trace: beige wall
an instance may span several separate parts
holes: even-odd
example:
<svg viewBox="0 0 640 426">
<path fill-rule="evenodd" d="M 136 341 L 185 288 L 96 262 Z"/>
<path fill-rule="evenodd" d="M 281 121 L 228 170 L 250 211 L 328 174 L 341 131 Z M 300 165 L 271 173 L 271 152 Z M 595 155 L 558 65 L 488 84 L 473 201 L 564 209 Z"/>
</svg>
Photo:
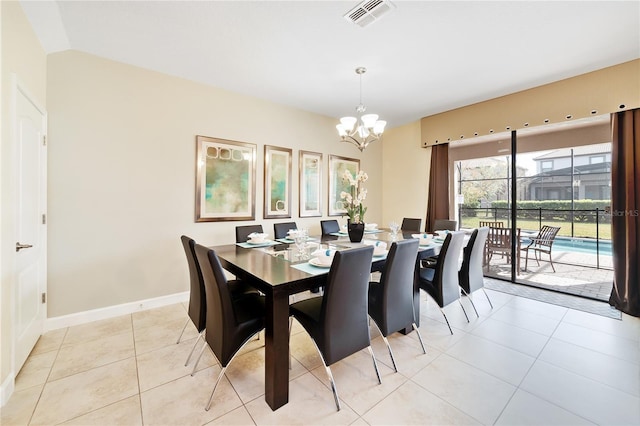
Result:
<svg viewBox="0 0 640 426">
<path fill-rule="evenodd" d="M 0 385 L 13 373 L 11 356 L 13 341 L 12 331 L 13 327 L 13 299 L 15 259 L 15 213 L 14 208 L 16 201 L 15 181 L 10 178 L 14 174 L 15 155 L 12 142 L 13 135 L 11 113 L 12 108 L 13 76 L 16 75 L 21 84 L 40 105 L 46 105 L 46 56 L 17 1 L 0 1 L 1 21 L 1 104 L 0 168 L 1 172 L 0 189 L 0 233 L 1 237 L 0 256 L 1 285 L 0 292 Z"/>
<path fill-rule="evenodd" d="M 384 180 L 382 184 L 382 189 L 384 209 L 383 210 L 382 225 L 387 226 L 390 221 L 401 223 L 403 217 L 412 217 L 421 218 L 424 227 L 427 203 L 429 172 L 430 149 L 424 149 L 420 147 L 420 122 L 414 122 L 403 126 L 386 131 L 384 135 L 382 173 Z"/>
<path fill-rule="evenodd" d="M 361 168 L 369 173 L 368 220 L 381 220 L 380 171 L 382 145 L 374 143 L 362 155 L 354 146 L 339 143 L 335 129 L 335 119 L 316 115 L 74 51 L 51 54 L 48 59 L 49 162 L 49 318 L 188 290 L 187 270 L 178 236 L 186 234 L 207 245 L 235 242 L 235 226 L 246 222 L 194 223 L 195 135 L 203 135 L 257 144 L 258 156 L 256 217 L 271 234 L 275 220 L 263 220 L 263 146 L 268 145 L 294 148 L 293 221 L 318 233 L 320 218 L 298 218 L 297 158 L 300 149 L 324 153 L 324 209 L 326 213 L 327 162 L 329 153 L 361 159 Z"/>
</svg>

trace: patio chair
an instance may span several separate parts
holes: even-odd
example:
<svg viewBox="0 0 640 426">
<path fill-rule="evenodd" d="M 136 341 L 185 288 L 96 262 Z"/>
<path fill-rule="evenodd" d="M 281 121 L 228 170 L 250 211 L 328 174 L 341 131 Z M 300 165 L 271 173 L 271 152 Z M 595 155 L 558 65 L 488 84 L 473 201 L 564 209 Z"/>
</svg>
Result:
<svg viewBox="0 0 640 426">
<path fill-rule="evenodd" d="M 541 255 L 538 253 L 545 253 L 549 255 L 549 261 L 554 272 L 556 272 L 552 261 L 551 251 L 555 238 L 561 228 L 544 225 L 536 237 L 530 237 L 531 241 L 526 247 L 520 249 L 525 252 L 525 272 L 527 269 L 529 249 L 530 250 L 534 251 L 534 257 L 538 265 L 541 259 Z"/>
<path fill-rule="evenodd" d="M 501 228 L 504 228 L 504 222 L 502 221 L 479 221 L 479 227 Z"/>
<path fill-rule="evenodd" d="M 512 257 L 512 250 L 511 239 L 512 237 L 511 228 L 498 228 L 490 227 L 487 239 L 485 254 L 486 254 L 485 261 L 485 265 L 488 267 L 493 255 L 499 254 L 503 257 L 507 256 L 507 262 L 511 263 Z M 520 228 L 517 228 L 516 233 L 516 256 L 517 272 L 519 275 L 520 269 L 520 257 L 518 247 L 520 239 Z"/>
</svg>

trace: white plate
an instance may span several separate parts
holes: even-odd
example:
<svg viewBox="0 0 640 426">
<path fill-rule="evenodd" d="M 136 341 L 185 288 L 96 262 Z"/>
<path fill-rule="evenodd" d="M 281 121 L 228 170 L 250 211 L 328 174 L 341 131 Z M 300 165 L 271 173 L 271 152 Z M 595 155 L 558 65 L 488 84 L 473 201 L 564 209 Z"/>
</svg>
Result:
<svg viewBox="0 0 640 426">
<path fill-rule="evenodd" d="M 322 268 L 330 268 L 331 266 L 331 264 L 327 264 L 319 263 L 320 262 L 316 259 L 318 258 L 313 258 L 309 260 L 308 263 L 314 266 Z"/>
<path fill-rule="evenodd" d="M 248 240 L 247 243 L 251 245 L 261 245 L 270 243 L 270 240 L 263 240 L 259 242 L 256 242 Z"/>
<path fill-rule="evenodd" d="M 381 250 L 379 251 L 374 249 L 373 257 L 379 257 L 387 255 L 388 251 L 389 250 Z"/>
</svg>

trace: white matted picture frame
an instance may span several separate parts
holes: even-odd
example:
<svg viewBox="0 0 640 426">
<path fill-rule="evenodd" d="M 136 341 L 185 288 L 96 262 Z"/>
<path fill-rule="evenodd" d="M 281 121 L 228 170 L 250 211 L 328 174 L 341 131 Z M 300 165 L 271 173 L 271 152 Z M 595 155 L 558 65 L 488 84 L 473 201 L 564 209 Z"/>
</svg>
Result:
<svg viewBox="0 0 640 426">
<path fill-rule="evenodd" d="M 309 151 L 299 151 L 299 217 L 315 217 L 322 216 L 322 204 L 321 200 L 322 190 L 322 168 L 323 154 Z"/>
<path fill-rule="evenodd" d="M 292 149 L 267 145 L 265 145 L 264 150 L 264 218 L 291 218 L 291 199 Z"/>
<path fill-rule="evenodd" d="M 346 209 L 344 208 L 343 201 L 340 196 L 343 191 L 348 192 L 350 188 L 349 182 L 344 180 L 343 177 L 345 170 L 349 170 L 353 176 L 356 176 L 360 169 L 360 160 L 331 154 L 329 157 L 329 162 L 328 166 L 329 174 L 328 209 L 328 216 L 341 216 L 346 214 Z"/>
<path fill-rule="evenodd" d="M 255 144 L 234 141 L 198 135 L 196 139 L 196 185 L 195 222 L 255 220 L 256 148 Z"/>
</svg>

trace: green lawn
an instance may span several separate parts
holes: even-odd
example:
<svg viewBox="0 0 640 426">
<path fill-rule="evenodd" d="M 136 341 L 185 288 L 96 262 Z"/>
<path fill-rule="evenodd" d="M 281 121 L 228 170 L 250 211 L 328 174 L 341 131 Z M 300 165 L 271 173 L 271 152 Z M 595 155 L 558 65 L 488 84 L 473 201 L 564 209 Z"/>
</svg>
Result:
<svg viewBox="0 0 640 426">
<path fill-rule="evenodd" d="M 592 223 L 574 222 L 574 237 L 581 238 L 596 238 L 596 224 Z M 542 225 L 557 226 L 562 227 L 557 235 L 571 237 L 571 223 L 564 221 L 546 221 L 542 220 Z M 485 221 L 491 221 L 494 219 L 481 217 L 467 217 L 463 218 L 461 227 L 468 228 L 477 228 L 480 220 Z M 526 220 L 522 219 L 517 221 L 517 226 L 524 230 L 539 230 L 539 220 Z M 599 225 L 599 235 L 600 239 L 611 240 L 611 227 L 609 223 Z M 507 226 L 507 221 L 504 219 L 504 225 Z"/>
</svg>

